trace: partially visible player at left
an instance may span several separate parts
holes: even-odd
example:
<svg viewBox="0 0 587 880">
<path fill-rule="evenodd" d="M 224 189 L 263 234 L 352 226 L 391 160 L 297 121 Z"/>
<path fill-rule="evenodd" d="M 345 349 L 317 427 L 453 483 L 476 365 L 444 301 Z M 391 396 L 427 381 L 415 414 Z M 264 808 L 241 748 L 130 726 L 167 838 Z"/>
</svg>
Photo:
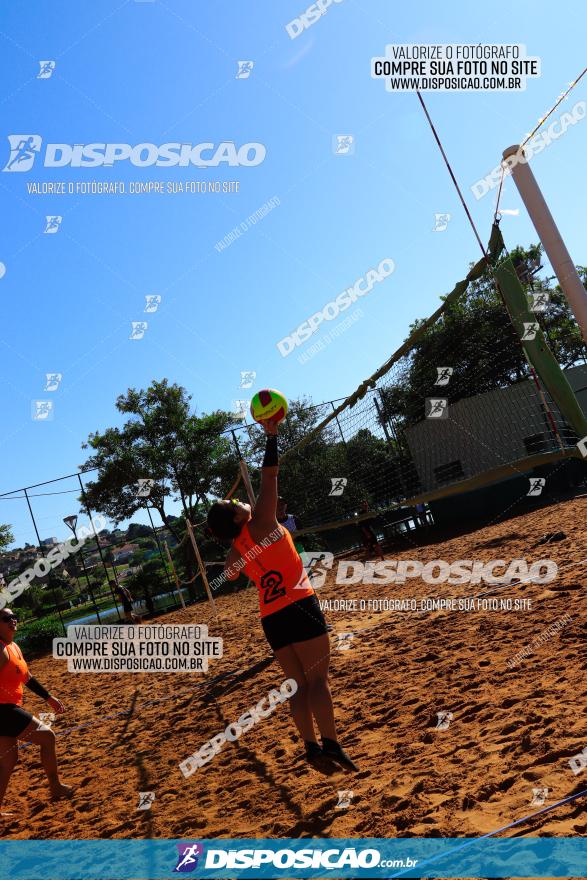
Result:
<svg viewBox="0 0 587 880">
<path fill-rule="evenodd" d="M 41 763 L 47 776 L 52 799 L 57 800 L 71 796 L 72 789 L 60 781 L 55 747 L 55 736 L 51 729 L 23 708 L 23 690 L 25 686 L 36 695 L 45 700 L 55 713 L 60 714 L 66 711 L 61 701 L 51 695 L 30 673 L 21 651 L 14 639 L 17 628 L 17 618 L 9 608 L 0 609 L 0 809 L 11 776 L 18 759 L 18 740 L 23 740 L 40 746 Z M 11 815 L 0 812 L 0 816 Z"/>
</svg>

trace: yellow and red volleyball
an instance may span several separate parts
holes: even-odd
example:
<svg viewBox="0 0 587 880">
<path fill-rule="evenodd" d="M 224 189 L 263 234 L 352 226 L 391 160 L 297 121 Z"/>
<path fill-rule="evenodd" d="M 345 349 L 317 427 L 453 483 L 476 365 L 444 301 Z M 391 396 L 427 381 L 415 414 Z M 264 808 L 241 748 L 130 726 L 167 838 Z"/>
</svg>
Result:
<svg viewBox="0 0 587 880">
<path fill-rule="evenodd" d="M 251 400 L 250 411 L 253 419 L 258 422 L 269 420 L 278 423 L 284 419 L 288 410 L 288 402 L 284 395 L 280 392 L 274 389 L 263 389 L 256 393 Z"/>
</svg>

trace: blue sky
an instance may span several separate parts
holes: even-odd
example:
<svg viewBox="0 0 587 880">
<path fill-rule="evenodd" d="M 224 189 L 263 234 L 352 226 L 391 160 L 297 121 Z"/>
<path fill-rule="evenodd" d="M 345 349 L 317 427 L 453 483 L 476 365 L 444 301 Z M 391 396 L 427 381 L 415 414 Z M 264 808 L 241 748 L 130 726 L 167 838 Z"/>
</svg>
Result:
<svg viewBox="0 0 587 880">
<path fill-rule="evenodd" d="M 548 2 L 392 4 L 383 0 L 343 0 L 294 40 L 284 26 L 305 10 L 304 0 L 204 4 L 181 0 L 33 3 L 2 5 L 0 24 L 1 117 L 0 158 L 3 168 L 10 156 L 8 134 L 39 134 L 45 143 L 262 143 L 267 157 L 255 168 L 137 168 L 124 161 L 111 168 L 44 168 L 39 161 L 26 173 L 0 173 L 4 226 L 0 255 L 6 271 L 0 282 L 3 422 L 0 493 L 73 472 L 86 459 L 80 445 L 89 433 L 122 422 L 113 405 L 118 394 L 163 376 L 186 387 L 198 412 L 232 408 L 233 401 L 250 395 L 239 387 L 241 369 L 257 371 L 256 387 L 279 387 L 289 398 L 307 394 L 316 402 L 346 396 L 404 340 L 412 320 L 427 316 L 480 253 L 414 92 L 393 94 L 370 76 L 370 58 L 384 54 L 386 43 L 525 43 L 529 55 L 541 57 L 542 73 L 519 92 L 424 93 L 425 99 L 484 241 L 488 240 L 496 193 L 475 201 L 469 187 L 497 165 L 504 147 L 519 142 L 584 66 L 585 4 L 561 2 L 555 17 Z M 532 166 L 576 263 L 587 263 L 584 234 L 586 122 L 580 122 L 535 158 Z M 394 260 L 396 271 L 359 302 L 364 316 L 306 364 L 297 358 L 312 342 L 283 358 L 275 344 L 386 257 Z M 32 195 L 26 183 L 112 181 L 240 181 L 239 194 Z M 501 206 L 521 211 L 501 222 L 509 246 L 537 240 L 510 178 L 506 183 Z M 42 535 L 66 536 L 60 517 L 70 512 L 73 494 L 35 499 Z M 0 522 L 12 522 L 18 544 L 34 539 L 23 499 L 0 501 Z M 221 253 L 213 245 L 275 195 L 280 204 Z M 52 422 L 31 419 L 31 400 L 51 398 L 55 404 Z M 338 133 L 354 136 L 354 155 L 335 156 L 331 141 Z M 586 77 L 555 116 L 587 97 Z M 58 234 L 43 234 L 47 214 L 64 217 Z M 452 214 L 445 232 L 432 233 L 435 212 Z M 39 59 L 57 61 L 51 78 L 38 80 Z M 47 372 L 64 374 L 57 392 L 44 392 Z M 149 322 L 143 339 L 129 340 L 132 320 Z M 157 314 L 144 315 L 145 295 L 162 296 Z M 249 79 L 236 79 L 238 60 L 255 61 Z"/>
</svg>

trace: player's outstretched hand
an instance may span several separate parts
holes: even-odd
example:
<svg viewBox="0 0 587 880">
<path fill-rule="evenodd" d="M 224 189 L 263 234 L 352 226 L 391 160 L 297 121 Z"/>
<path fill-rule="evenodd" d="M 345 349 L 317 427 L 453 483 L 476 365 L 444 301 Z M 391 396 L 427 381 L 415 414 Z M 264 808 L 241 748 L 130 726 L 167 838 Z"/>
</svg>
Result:
<svg viewBox="0 0 587 880">
<path fill-rule="evenodd" d="M 271 419 L 265 419 L 267 420 L 260 421 L 267 435 L 277 435 L 278 431 L 278 424 Z"/>
<path fill-rule="evenodd" d="M 50 696 L 47 702 L 51 707 L 57 714 L 61 714 L 65 712 L 65 707 L 62 702 L 58 699 Z"/>
</svg>

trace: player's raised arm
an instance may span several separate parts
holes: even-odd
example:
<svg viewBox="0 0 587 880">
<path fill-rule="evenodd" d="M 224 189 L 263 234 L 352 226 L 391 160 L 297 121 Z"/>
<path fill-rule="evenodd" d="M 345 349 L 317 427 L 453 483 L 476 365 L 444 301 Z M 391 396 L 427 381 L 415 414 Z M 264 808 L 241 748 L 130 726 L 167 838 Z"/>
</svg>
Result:
<svg viewBox="0 0 587 880">
<path fill-rule="evenodd" d="M 261 485 L 259 495 L 256 502 L 252 518 L 252 524 L 256 526 L 276 528 L 277 524 L 276 514 L 278 493 L 277 487 L 278 463 L 277 432 L 277 425 L 268 419 L 262 423 L 266 434 L 266 445 L 261 474 Z"/>
</svg>

